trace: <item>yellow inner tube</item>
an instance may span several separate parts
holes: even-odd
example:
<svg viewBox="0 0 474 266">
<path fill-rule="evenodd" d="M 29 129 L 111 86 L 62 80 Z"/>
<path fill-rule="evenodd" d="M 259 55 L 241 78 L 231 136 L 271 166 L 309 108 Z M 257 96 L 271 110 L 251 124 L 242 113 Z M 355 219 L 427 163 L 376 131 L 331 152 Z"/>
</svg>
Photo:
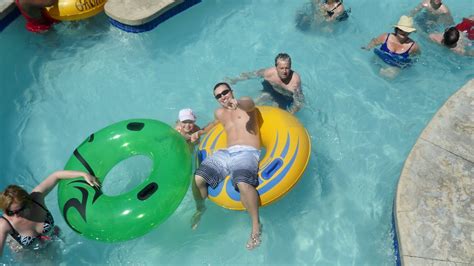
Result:
<svg viewBox="0 0 474 266">
<path fill-rule="evenodd" d="M 260 159 L 258 176 L 259 182 L 257 189 L 261 202 L 261 206 L 265 206 L 274 202 L 282 197 L 291 190 L 301 177 L 309 161 L 311 150 L 311 142 L 308 133 L 298 119 L 287 112 L 275 107 L 263 106 L 258 106 L 260 112 L 263 120 L 260 125 L 261 143 L 266 153 Z M 229 175 L 214 189 L 208 187 L 209 199 L 219 205 L 225 208 L 235 210 L 243 210 L 245 209 L 240 200 L 240 195 L 233 187 Z M 227 138 L 222 125 L 218 124 L 203 138 L 199 146 L 198 157 L 200 161 L 219 149 L 226 148 L 226 144 Z"/>
<path fill-rule="evenodd" d="M 103 11 L 106 0 L 59 0 L 57 5 L 52 6 L 46 8 L 48 15 L 57 20 L 65 21 L 78 20 L 88 18 L 93 16 Z"/>
</svg>

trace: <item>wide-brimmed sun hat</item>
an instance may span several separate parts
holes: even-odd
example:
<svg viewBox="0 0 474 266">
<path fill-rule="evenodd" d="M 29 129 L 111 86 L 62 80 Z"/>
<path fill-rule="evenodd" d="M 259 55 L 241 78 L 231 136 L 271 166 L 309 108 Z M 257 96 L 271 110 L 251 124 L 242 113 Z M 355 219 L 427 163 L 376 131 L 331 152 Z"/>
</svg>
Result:
<svg viewBox="0 0 474 266">
<path fill-rule="evenodd" d="M 413 26 L 413 18 L 408 16 L 402 15 L 404 16 L 401 16 L 398 22 L 394 27 L 396 27 L 403 31 L 410 33 L 416 31 L 416 30 Z"/>
</svg>

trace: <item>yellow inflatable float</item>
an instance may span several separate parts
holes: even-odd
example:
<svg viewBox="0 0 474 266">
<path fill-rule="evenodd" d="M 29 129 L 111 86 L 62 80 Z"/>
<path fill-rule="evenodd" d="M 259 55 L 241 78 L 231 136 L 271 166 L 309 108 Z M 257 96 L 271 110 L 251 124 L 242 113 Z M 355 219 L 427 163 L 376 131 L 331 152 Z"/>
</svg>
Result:
<svg viewBox="0 0 474 266">
<path fill-rule="evenodd" d="M 46 8 L 48 15 L 57 20 L 65 21 L 78 20 L 88 18 L 93 16 L 103 11 L 106 0 L 59 0 L 57 5 L 52 6 Z"/>
<path fill-rule="evenodd" d="M 262 147 L 265 152 L 260 160 L 258 177 L 259 183 L 257 189 L 261 202 L 262 206 L 270 204 L 282 197 L 293 188 L 302 175 L 309 161 L 311 149 L 311 142 L 308 133 L 298 119 L 287 112 L 274 107 L 264 106 L 258 107 L 263 119 L 260 129 Z M 235 210 L 245 210 L 240 200 L 240 194 L 234 189 L 228 175 L 215 189 L 209 187 L 208 192 L 210 200 L 225 208 Z M 202 140 L 199 146 L 198 155 L 198 160 L 202 161 L 213 152 L 226 147 L 226 135 L 222 125 L 219 124 L 213 128 L 209 132 Z"/>
</svg>

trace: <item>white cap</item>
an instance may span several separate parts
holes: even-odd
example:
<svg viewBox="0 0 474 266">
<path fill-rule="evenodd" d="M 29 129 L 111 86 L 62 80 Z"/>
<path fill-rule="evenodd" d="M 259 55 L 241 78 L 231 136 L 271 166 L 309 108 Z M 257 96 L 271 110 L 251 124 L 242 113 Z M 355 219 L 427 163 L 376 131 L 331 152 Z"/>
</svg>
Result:
<svg viewBox="0 0 474 266">
<path fill-rule="evenodd" d="M 179 111 L 179 121 L 181 121 L 182 122 L 187 120 L 196 121 L 196 117 L 192 110 L 193 109 L 187 108 Z"/>
</svg>

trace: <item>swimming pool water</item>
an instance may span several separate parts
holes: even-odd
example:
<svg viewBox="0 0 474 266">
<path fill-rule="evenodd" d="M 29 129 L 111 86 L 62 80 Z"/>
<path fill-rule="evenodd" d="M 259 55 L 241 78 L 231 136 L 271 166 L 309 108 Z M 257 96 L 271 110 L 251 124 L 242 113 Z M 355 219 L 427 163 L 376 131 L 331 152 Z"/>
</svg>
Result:
<svg viewBox="0 0 474 266">
<path fill-rule="evenodd" d="M 54 31 L 43 35 L 30 34 L 24 30 L 24 18 L 17 19 L 0 34 L 0 72 L 1 88 L 0 121 L 3 126 L 0 137 L 0 165 L 3 177 L 0 182 L 2 188 L 11 183 L 17 183 L 31 189 L 52 171 L 62 168 L 74 149 L 89 134 L 117 121 L 132 118 L 154 118 L 173 124 L 180 108 L 192 107 L 198 115 L 198 124 L 204 125 L 211 120 L 217 104 L 212 96 L 212 85 L 225 78 L 272 65 L 274 56 L 283 50 L 292 56 L 294 69 L 301 74 L 307 105 L 297 115 L 307 128 L 313 141 L 312 156 L 306 172 L 295 188 L 279 202 L 261 209 L 263 245 L 252 253 L 244 249 L 251 225 L 247 213 L 224 210 L 210 202 L 199 229 L 192 231 L 189 222 L 195 208 L 190 190 L 176 212 L 157 229 L 139 239 L 116 244 L 101 243 L 82 238 L 67 227 L 58 210 L 56 190 L 47 199 L 47 204 L 65 234 L 61 262 L 72 265 L 93 263 L 174 264 L 255 264 L 394 265 L 391 225 L 392 204 L 397 181 L 404 161 L 421 131 L 444 101 L 469 79 L 474 78 L 473 60 L 453 54 L 427 40 L 426 34 L 417 33 L 412 36 L 420 45 L 422 54 L 418 62 L 391 81 L 378 75 L 379 63 L 372 53 L 359 49 L 372 38 L 392 29 L 392 25 L 416 4 L 412 1 L 344 1 L 353 10 L 349 20 L 338 25 L 331 31 L 303 32 L 295 28 L 295 14 L 308 2 L 302 0 L 286 1 L 268 0 L 214 1 L 203 2 L 167 21 L 152 31 L 138 35 L 123 32 L 109 25 L 104 14 L 83 22 L 58 24 Z M 146 176 L 150 164 L 135 160 L 110 176 L 119 183 L 109 182 L 105 189 L 118 194 L 117 188 L 129 189 L 128 181 L 118 177 L 132 176 L 138 171 L 141 177 Z M 474 12 L 474 6 L 468 0 L 446 1 L 456 21 Z M 236 95 L 259 96 L 260 79 L 243 81 L 234 86 Z M 14 262 L 7 247 L 2 261 Z"/>
</svg>

